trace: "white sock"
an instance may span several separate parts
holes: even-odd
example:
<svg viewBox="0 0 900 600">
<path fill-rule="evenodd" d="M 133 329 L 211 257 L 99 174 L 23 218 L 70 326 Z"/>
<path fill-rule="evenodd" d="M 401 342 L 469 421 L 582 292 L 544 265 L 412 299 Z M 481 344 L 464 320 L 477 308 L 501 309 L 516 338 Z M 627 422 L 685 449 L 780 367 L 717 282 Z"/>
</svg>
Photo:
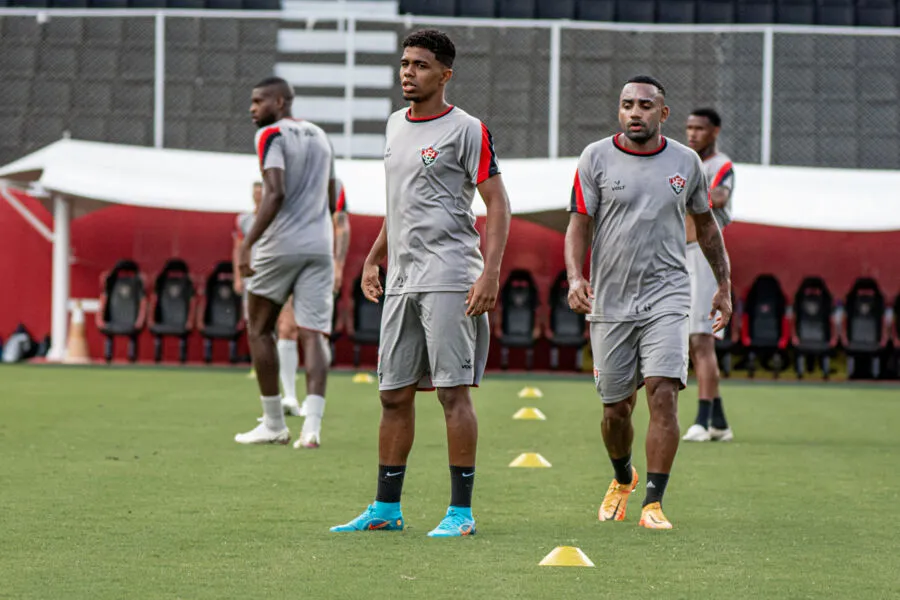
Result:
<svg viewBox="0 0 900 600">
<path fill-rule="evenodd" d="M 264 413 L 264 424 L 270 429 L 274 431 L 280 431 L 286 428 L 283 411 L 281 404 L 281 395 L 274 396 L 261 396 L 261 400 Z"/>
<path fill-rule="evenodd" d="M 298 343 L 294 340 L 289 340 L 279 339 L 277 342 L 277 348 L 279 359 L 279 370 L 281 383 L 285 397 L 296 399 L 296 380 L 299 361 Z"/>
<path fill-rule="evenodd" d="M 306 415 L 303 425 L 302 432 L 306 433 L 311 432 L 318 432 L 320 429 L 325 407 L 325 397 L 317 395 L 307 395 L 304 401 Z"/>
</svg>

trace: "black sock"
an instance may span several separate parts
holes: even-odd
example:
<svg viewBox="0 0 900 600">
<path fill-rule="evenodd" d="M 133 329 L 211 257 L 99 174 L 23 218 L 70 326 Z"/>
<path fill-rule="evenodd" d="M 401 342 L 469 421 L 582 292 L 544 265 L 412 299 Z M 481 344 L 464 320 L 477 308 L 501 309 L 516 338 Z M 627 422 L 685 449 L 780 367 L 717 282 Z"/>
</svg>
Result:
<svg viewBox="0 0 900 600">
<path fill-rule="evenodd" d="M 712 400 L 706 399 L 698 399 L 698 410 L 695 423 L 705 428 L 708 428 L 710 419 L 712 404 Z"/>
<path fill-rule="evenodd" d="M 379 502 L 392 503 L 400 502 L 405 474 L 406 466 L 393 466 L 379 465 L 379 471 L 377 491 L 375 500 Z"/>
<path fill-rule="evenodd" d="M 669 474 L 653 473 L 647 472 L 646 496 L 642 506 L 646 506 L 655 502 L 661 502 L 670 476 Z"/>
<path fill-rule="evenodd" d="M 451 487 L 451 497 L 450 506 L 470 508 L 471 504 L 474 482 L 475 466 L 463 467 L 450 465 Z"/>
<path fill-rule="evenodd" d="M 712 402 L 711 425 L 713 428 L 727 430 L 728 426 L 725 416 L 721 397 L 715 397 Z"/>
<path fill-rule="evenodd" d="M 633 477 L 631 461 L 631 455 L 630 453 L 624 457 L 616 459 L 612 458 L 610 459 L 614 469 L 616 481 L 621 484 L 628 484 L 632 482 Z"/>
</svg>

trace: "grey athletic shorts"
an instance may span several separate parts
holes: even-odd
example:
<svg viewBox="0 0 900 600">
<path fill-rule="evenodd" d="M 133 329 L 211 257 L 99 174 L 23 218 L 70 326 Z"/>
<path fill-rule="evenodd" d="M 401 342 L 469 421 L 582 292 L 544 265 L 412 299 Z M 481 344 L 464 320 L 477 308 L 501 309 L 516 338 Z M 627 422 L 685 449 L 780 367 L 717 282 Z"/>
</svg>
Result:
<svg viewBox="0 0 900 600">
<path fill-rule="evenodd" d="M 691 285 L 691 302 L 689 334 L 707 334 L 712 335 L 714 321 L 709 318 L 712 305 L 712 300 L 718 288 L 714 274 L 698 243 L 692 242 L 687 245 L 686 258 L 686 263 Z M 724 336 L 724 330 L 714 334 L 721 340 Z"/>
<path fill-rule="evenodd" d="M 422 292 L 383 296 L 384 307 L 382 316 L 378 371 L 380 390 L 392 390 L 418 383 L 420 389 L 478 385 L 482 379 L 488 355 L 490 332 L 487 313 L 476 317 L 466 317 L 465 292 Z"/>
<path fill-rule="evenodd" d="M 612 404 L 628 398 L 642 385 L 647 377 L 666 377 L 680 380 L 682 390 L 687 381 L 688 349 L 688 316 L 669 313 L 649 318 L 645 320 L 613 322 L 590 322 L 590 333 L 594 364 L 594 373 L 596 388 L 604 403 Z"/>
<path fill-rule="evenodd" d="M 255 259 L 253 266 L 255 272 L 248 286 L 249 292 L 282 305 L 293 295 L 293 307 L 296 323 L 300 327 L 330 335 L 334 300 L 333 296 L 334 270 L 333 258 L 329 255 L 282 255 Z"/>
</svg>

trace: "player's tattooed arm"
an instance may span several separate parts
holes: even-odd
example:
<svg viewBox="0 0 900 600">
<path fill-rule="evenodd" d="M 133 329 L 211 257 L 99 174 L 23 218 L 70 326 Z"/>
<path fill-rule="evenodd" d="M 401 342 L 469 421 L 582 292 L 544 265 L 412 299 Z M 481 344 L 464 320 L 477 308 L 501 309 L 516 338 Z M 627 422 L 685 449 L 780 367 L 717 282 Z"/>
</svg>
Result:
<svg viewBox="0 0 900 600">
<path fill-rule="evenodd" d="M 350 241 L 350 224 L 348 216 L 344 210 L 333 214 L 334 242 L 334 268 L 335 272 L 334 289 L 336 293 L 341 290 L 343 272 Z"/>
<path fill-rule="evenodd" d="M 697 233 L 697 240 L 705 256 L 711 267 L 719 286 L 726 285 L 730 286 L 730 264 L 719 227 L 711 211 L 692 215 Z"/>
<path fill-rule="evenodd" d="M 732 316 L 730 263 L 720 230 L 711 211 L 702 213 L 693 215 L 694 221 L 697 231 L 697 240 L 715 276 L 718 286 L 716 293 L 713 298 L 712 307 L 709 318 L 714 318 L 713 333 L 723 330 Z"/>
<path fill-rule="evenodd" d="M 592 218 L 588 215 L 572 212 L 570 216 L 565 238 L 564 255 L 569 286 L 568 301 L 571 309 L 580 314 L 589 314 L 592 309 L 593 292 L 589 281 L 584 277 L 583 270 L 592 231 Z"/>
</svg>

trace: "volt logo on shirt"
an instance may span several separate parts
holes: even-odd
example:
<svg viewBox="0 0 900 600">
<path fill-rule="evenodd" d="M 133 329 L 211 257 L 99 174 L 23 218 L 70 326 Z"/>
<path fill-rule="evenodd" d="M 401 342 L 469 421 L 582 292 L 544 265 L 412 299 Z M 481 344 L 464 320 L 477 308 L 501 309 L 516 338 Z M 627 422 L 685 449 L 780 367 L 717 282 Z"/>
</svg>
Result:
<svg viewBox="0 0 900 600">
<path fill-rule="evenodd" d="M 439 155 L 439 152 L 432 146 L 421 148 L 421 158 L 425 167 L 429 167 L 435 162 Z"/>
</svg>

